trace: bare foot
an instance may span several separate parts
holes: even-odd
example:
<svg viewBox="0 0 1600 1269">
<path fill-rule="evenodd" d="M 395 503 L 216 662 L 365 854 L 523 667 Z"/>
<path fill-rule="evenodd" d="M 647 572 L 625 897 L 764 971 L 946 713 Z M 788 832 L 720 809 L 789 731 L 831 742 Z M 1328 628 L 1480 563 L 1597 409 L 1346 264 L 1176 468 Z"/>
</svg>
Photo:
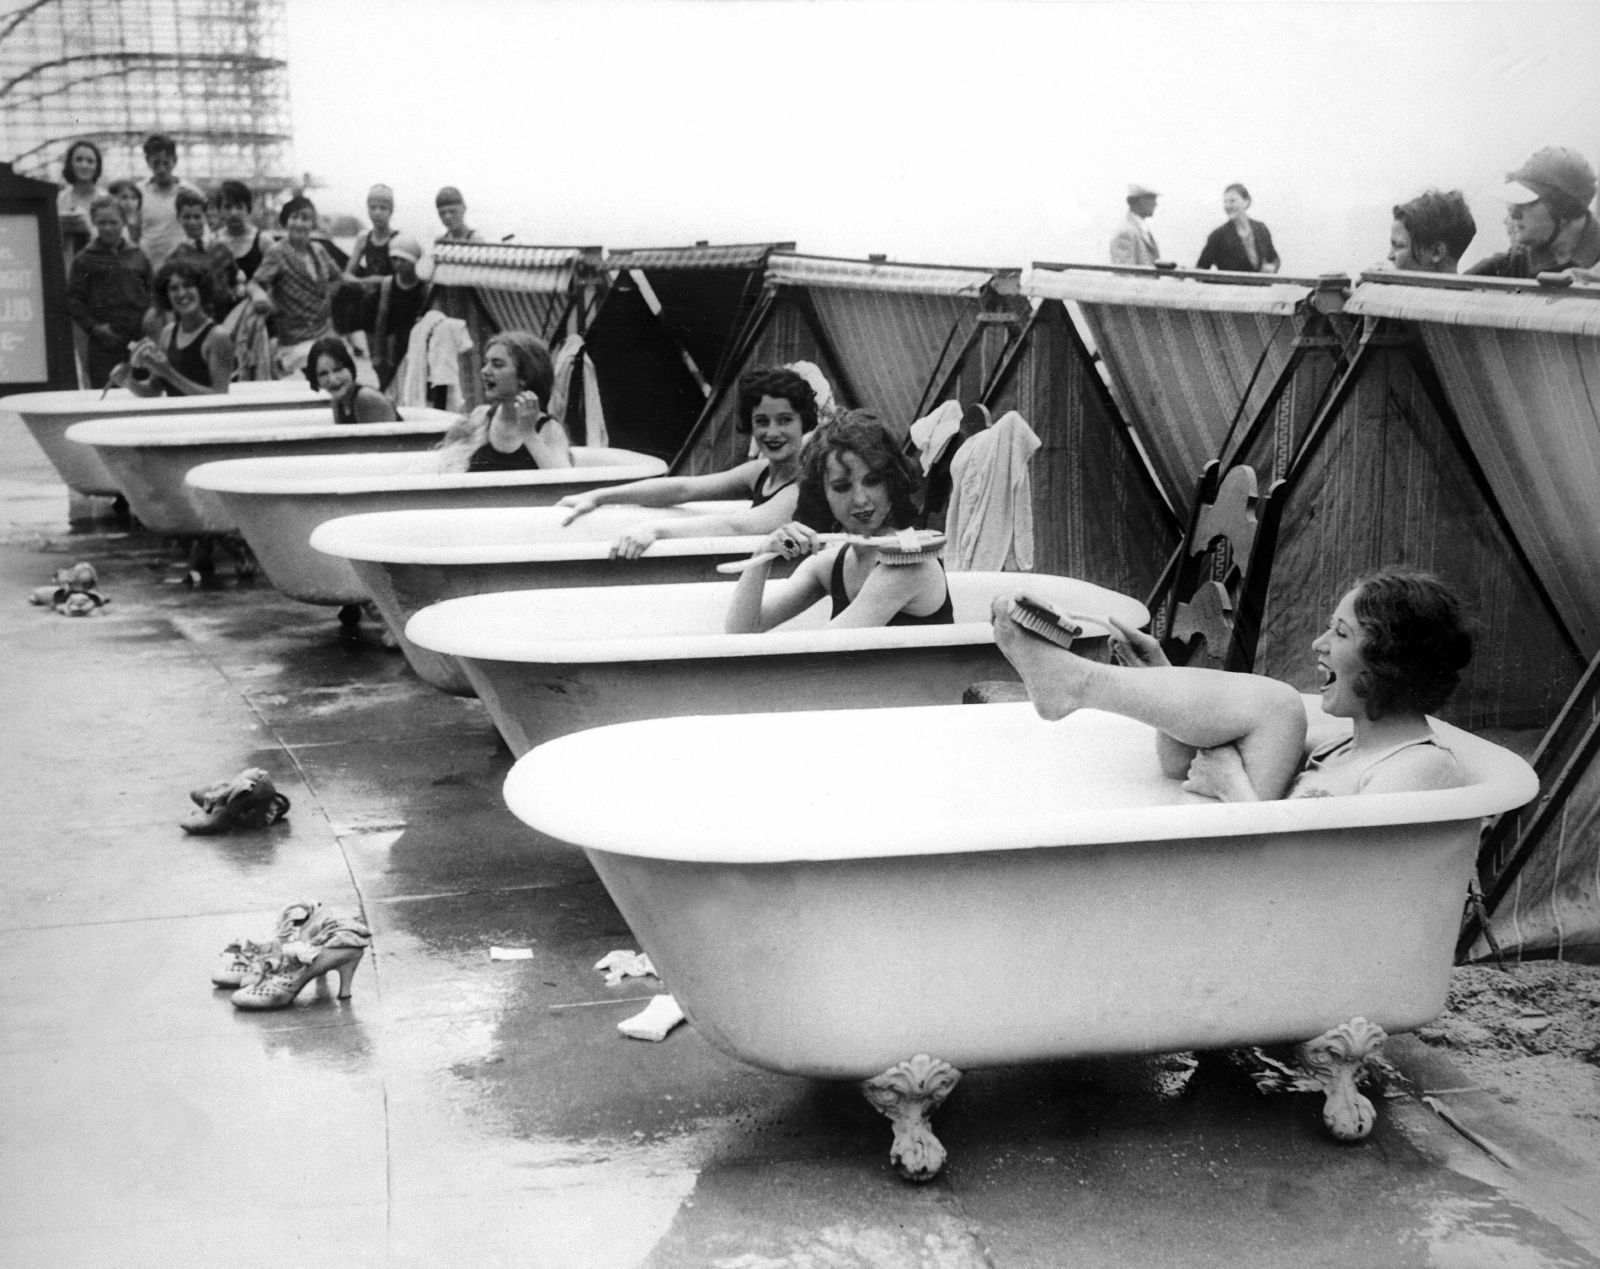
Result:
<svg viewBox="0 0 1600 1269">
<path fill-rule="evenodd" d="M 1049 721 L 1055 721 L 1083 707 L 1095 665 L 1088 660 L 1024 630 L 1009 616 L 1010 596 L 997 596 L 992 603 L 991 619 L 997 645 L 1020 675 L 1038 715 Z"/>
</svg>

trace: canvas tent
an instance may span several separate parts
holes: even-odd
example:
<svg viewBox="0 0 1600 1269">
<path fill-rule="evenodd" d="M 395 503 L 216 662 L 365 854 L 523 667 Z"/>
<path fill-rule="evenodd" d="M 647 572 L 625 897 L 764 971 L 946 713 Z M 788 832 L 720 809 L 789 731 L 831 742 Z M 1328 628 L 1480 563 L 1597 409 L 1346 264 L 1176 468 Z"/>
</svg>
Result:
<svg viewBox="0 0 1600 1269">
<path fill-rule="evenodd" d="M 935 403 L 955 394 L 974 401 L 1000 349 L 1011 338 L 1024 307 L 1017 294 L 1016 272 L 830 258 L 775 252 L 768 257 L 763 291 L 735 343 L 727 373 L 717 385 L 672 466 L 681 475 L 724 470 L 746 458 L 746 439 L 735 431 L 737 379 L 747 369 L 804 360 L 816 364 L 828 381 L 841 408 L 870 407 L 902 430 Z"/>
<path fill-rule="evenodd" d="M 481 361 L 481 349 L 488 336 L 502 330 L 526 330 L 540 337 L 555 350 L 569 334 L 582 334 L 604 291 L 606 277 L 600 266 L 602 252 L 600 247 L 555 247 L 513 243 L 447 242 L 430 246 L 432 306 L 466 322 L 475 347 L 471 359 L 474 372 Z M 581 409 L 568 411 L 566 422 L 575 442 L 584 439 Z M 480 391 L 475 372 L 463 390 L 469 404 L 477 404 Z M 573 402 L 582 403 L 582 392 L 572 393 Z"/>
<path fill-rule="evenodd" d="M 587 361 L 597 380 L 611 444 L 667 458 L 674 456 L 702 411 L 714 385 L 721 382 L 734 343 L 761 295 L 767 258 L 775 250 L 794 247 L 792 243 L 713 245 L 701 243 L 688 247 L 613 251 L 604 262 L 611 283 L 585 334 Z"/>
<path fill-rule="evenodd" d="M 1589 671 L 1575 685 L 1566 665 L 1552 665 L 1552 677 L 1571 689 L 1560 716 L 1547 732 L 1534 760 L 1541 779 L 1541 798 L 1501 821 L 1487 835 L 1478 872 L 1491 917 L 1487 935 L 1474 923 L 1460 950 L 1469 957 L 1487 957 L 1493 946 L 1517 955 L 1548 954 L 1600 960 L 1600 659 L 1600 511 L 1600 287 L 1544 288 L 1535 283 L 1482 278 L 1434 279 L 1369 273 L 1351 298 L 1351 312 L 1405 326 L 1416 333 L 1438 371 L 1441 387 L 1528 560 Z"/>
</svg>

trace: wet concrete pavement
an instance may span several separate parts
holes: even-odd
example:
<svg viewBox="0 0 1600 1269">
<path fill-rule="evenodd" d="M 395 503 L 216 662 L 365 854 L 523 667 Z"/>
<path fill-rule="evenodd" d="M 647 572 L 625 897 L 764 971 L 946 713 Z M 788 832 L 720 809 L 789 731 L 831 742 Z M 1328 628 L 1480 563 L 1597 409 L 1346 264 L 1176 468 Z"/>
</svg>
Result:
<svg viewBox="0 0 1600 1269">
<path fill-rule="evenodd" d="M 1513 1162 L 1509 1168 L 1445 1124 L 1417 1096 L 1468 1083 L 1420 1045 L 1395 1040 L 1388 1051 L 1408 1075 L 1366 1143 L 1339 1147 L 1322 1133 L 1316 1097 L 1264 1097 L 1224 1059 L 1178 1055 L 970 1072 L 934 1120 L 951 1162 L 934 1184 L 908 1186 L 888 1166 L 889 1127 L 852 1088 L 759 1072 L 716 1053 L 685 1025 L 659 1045 L 626 1040 L 615 1031 L 660 985 L 640 979 L 607 989 L 593 962 L 632 938 L 582 856 L 516 822 L 498 795 L 511 760 L 479 705 L 428 689 L 394 652 L 339 642 L 333 612 L 286 601 L 263 582 L 186 590 L 172 546 L 100 523 L 69 533 L 67 495 L 13 416 L 0 418 L 0 633 L 7 655 L 0 700 L 5 851 L 0 854 L 0 1264 L 19 1266 L 256 1266 L 298 1261 L 356 1266 L 957 1267 L 961 1266 L 1600 1266 L 1600 1182 L 1478 1093 L 1444 1093 L 1457 1115 Z M 208 980 L 218 950 L 233 935 L 264 935 L 284 903 L 310 896 L 365 917 L 375 937 L 345 1003 L 309 989 L 285 1011 L 242 1014 Z M 284 824 L 212 839 L 182 834 L 188 788 L 262 765 L 294 804 Z M 79 558 L 95 562 L 111 607 L 78 621 L 25 605 L 26 592 Z M 1018 982 L 1048 992 L 1050 968 L 1018 963 Z M 490 961 L 492 945 L 531 948 L 532 960 Z"/>
</svg>

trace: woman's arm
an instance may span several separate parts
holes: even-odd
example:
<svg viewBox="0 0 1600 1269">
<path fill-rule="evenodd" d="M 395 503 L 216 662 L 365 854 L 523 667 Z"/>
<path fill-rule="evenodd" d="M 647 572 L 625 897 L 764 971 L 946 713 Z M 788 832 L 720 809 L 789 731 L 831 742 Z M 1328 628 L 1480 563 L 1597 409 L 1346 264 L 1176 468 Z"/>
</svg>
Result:
<svg viewBox="0 0 1600 1269">
<path fill-rule="evenodd" d="M 1213 231 L 1208 237 L 1195 267 L 1198 270 L 1218 267 L 1217 232 Z"/>
<path fill-rule="evenodd" d="M 1253 222 L 1260 231 L 1257 247 L 1261 262 L 1261 271 L 1268 273 L 1277 273 L 1282 264 L 1275 249 L 1269 229 L 1263 224 L 1259 222 Z"/>
<path fill-rule="evenodd" d="M 747 496 L 757 472 L 764 464 L 754 460 L 722 472 L 696 476 L 673 476 L 650 478 L 566 496 L 556 504 L 570 509 L 563 521 L 563 526 L 601 506 L 621 504 L 654 507 L 667 507 L 698 499 L 723 499 Z M 775 528 L 781 520 L 767 527 Z"/>
<path fill-rule="evenodd" d="M 790 577 L 768 591 L 767 583 L 772 561 L 767 560 L 751 565 L 740 575 L 725 621 L 726 633 L 760 633 L 782 624 L 810 607 L 827 593 L 827 571 L 832 562 L 832 554 L 811 554 Z M 772 534 L 756 549 L 755 556 L 772 553 L 789 558 L 816 550 L 820 545 L 813 530 L 797 523 L 790 523 Z"/>
<path fill-rule="evenodd" d="M 552 417 L 547 417 L 542 425 L 535 425 L 525 443 L 541 470 L 573 468 L 570 442 L 563 424 Z"/>
</svg>

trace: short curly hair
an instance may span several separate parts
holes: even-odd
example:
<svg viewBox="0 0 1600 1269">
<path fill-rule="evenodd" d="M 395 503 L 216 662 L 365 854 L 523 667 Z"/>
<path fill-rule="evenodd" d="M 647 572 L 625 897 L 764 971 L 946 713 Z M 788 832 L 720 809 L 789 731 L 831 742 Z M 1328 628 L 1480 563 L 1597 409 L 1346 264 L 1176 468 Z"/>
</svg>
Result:
<svg viewBox="0 0 1600 1269">
<path fill-rule="evenodd" d="M 312 390 L 318 390 L 320 386 L 318 364 L 323 357 L 331 358 L 354 377 L 358 371 L 353 355 L 343 339 L 336 335 L 328 335 L 319 338 L 311 345 L 305 365 L 305 376 Z"/>
<path fill-rule="evenodd" d="M 202 308 L 207 314 L 214 315 L 217 298 L 214 279 L 209 269 L 192 259 L 179 259 L 166 262 L 156 275 L 152 285 L 153 298 L 157 307 L 166 312 L 172 311 L 167 291 L 171 281 L 175 278 L 182 278 L 198 289 Z"/>
<path fill-rule="evenodd" d="M 1373 721 L 1399 712 L 1429 713 L 1445 703 L 1473 654 L 1473 638 L 1458 594 L 1450 585 L 1431 573 L 1402 566 L 1388 566 L 1359 578 L 1355 585 L 1354 611 L 1362 631 L 1361 656 L 1366 665 L 1353 686 Z"/>
<path fill-rule="evenodd" d="M 809 383 L 796 372 L 783 367 L 759 367 L 745 373 L 739 380 L 736 429 L 740 433 L 751 433 L 753 411 L 764 397 L 786 399 L 800 417 L 803 433 L 809 433 L 818 426 L 818 406 L 814 391 Z"/>
<path fill-rule="evenodd" d="M 860 408 L 846 413 L 819 430 L 803 452 L 799 496 L 801 504 L 827 506 L 828 457 L 853 453 L 870 472 L 882 479 L 890 494 L 889 526 L 895 529 L 912 528 L 920 512 L 921 482 L 918 469 L 877 414 Z"/>
</svg>

